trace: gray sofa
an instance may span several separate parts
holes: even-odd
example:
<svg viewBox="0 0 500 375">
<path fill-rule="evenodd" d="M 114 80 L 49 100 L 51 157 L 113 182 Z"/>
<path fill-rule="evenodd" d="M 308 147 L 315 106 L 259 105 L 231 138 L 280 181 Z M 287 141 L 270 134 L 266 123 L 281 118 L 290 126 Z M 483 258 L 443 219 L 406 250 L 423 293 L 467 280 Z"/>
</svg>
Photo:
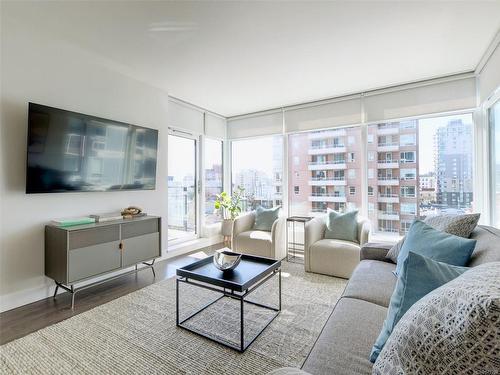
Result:
<svg viewBox="0 0 500 375">
<path fill-rule="evenodd" d="M 396 265 L 384 258 L 391 245 L 371 243 L 367 243 L 361 250 L 361 261 L 354 271 L 342 296 L 339 300 L 305 362 L 301 370 L 290 368 L 284 368 L 273 371 L 273 375 L 288 375 L 311 374 L 316 375 L 371 374 L 372 364 L 368 359 L 372 347 L 380 331 L 386 315 L 391 295 L 396 283 L 396 278 L 392 272 Z M 486 226 L 478 226 L 470 236 L 478 241 L 469 265 L 473 267 L 486 262 L 500 261 L 500 229 Z"/>
</svg>

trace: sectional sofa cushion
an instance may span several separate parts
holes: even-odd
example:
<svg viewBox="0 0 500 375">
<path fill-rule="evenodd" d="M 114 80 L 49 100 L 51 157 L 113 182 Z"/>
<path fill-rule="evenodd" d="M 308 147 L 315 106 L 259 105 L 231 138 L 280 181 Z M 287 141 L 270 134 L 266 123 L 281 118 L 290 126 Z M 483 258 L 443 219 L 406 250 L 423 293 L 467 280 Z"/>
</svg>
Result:
<svg viewBox="0 0 500 375">
<path fill-rule="evenodd" d="M 253 227 L 254 230 L 268 231 L 270 232 L 272 228 L 273 223 L 278 219 L 281 206 L 273 207 L 275 208 L 266 209 L 260 206 L 255 209 L 255 219 Z"/>
<path fill-rule="evenodd" d="M 453 280 L 430 293 L 414 304 L 402 318 L 396 326 L 374 365 L 372 374 L 403 374 L 408 373 L 453 375 L 458 374 L 497 374 L 500 367 L 500 359 L 498 343 L 500 335 L 500 262 L 491 262 L 472 268 Z"/>
<path fill-rule="evenodd" d="M 469 260 L 476 244 L 476 240 L 463 238 L 440 231 L 426 224 L 419 220 L 415 220 L 411 226 L 398 256 L 395 274 L 399 275 L 404 262 L 410 251 L 430 258 L 439 261 L 453 265 L 461 266 L 465 266 Z"/>
<path fill-rule="evenodd" d="M 379 332 L 387 311 L 384 307 L 362 300 L 342 297 L 337 303 L 322 332 L 308 356 L 302 368 L 306 372 L 316 375 L 349 374 L 371 374 L 372 364 L 368 358 L 373 343 Z"/>
<path fill-rule="evenodd" d="M 395 268 L 395 264 L 388 262 L 383 262 L 375 260 L 364 260 L 358 264 L 351 276 L 344 292 L 342 296 L 364 300 L 388 308 L 389 302 L 397 281 L 392 272 Z"/>
<path fill-rule="evenodd" d="M 433 261 L 432 259 L 410 252 L 403 264 L 402 270 L 391 298 L 387 316 L 380 333 L 372 349 L 370 357 L 371 363 L 375 361 L 395 326 L 408 309 L 416 302 L 424 296 L 435 289 L 454 279 L 463 273 L 469 268 L 449 265 L 445 263 Z"/>
<path fill-rule="evenodd" d="M 358 226 L 357 219 L 358 211 L 352 211 L 342 214 L 332 210 L 329 210 L 327 214 L 325 236 L 326 239 L 332 239 L 341 240 L 359 243 L 358 236 Z"/>
<path fill-rule="evenodd" d="M 465 214 L 461 215 L 439 215 L 426 217 L 423 222 L 438 230 L 464 238 L 469 238 L 471 234 L 476 227 L 480 217 L 480 214 Z M 396 264 L 398 255 L 405 240 L 405 237 L 404 237 L 392 247 L 387 254 L 387 258 Z"/>
</svg>

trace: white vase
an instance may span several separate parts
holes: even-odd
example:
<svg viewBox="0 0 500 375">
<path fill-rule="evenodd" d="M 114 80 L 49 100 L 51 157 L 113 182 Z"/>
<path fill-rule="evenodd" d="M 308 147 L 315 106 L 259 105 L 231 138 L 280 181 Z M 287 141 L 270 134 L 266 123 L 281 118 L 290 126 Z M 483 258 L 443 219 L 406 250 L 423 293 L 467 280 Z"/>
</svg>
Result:
<svg viewBox="0 0 500 375">
<path fill-rule="evenodd" d="M 221 232 L 223 236 L 231 237 L 232 233 L 233 220 L 229 219 L 224 219 L 222 222 Z"/>
</svg>

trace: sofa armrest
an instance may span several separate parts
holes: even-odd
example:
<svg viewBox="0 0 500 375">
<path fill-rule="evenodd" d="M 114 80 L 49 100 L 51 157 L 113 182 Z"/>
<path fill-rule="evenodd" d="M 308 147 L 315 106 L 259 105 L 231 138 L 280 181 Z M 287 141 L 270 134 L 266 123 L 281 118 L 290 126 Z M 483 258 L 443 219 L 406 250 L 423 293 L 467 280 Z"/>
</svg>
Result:
<svg viewBox="0 0 500 375">
<path fill-rule="evenodd" d="M 272 226 L 271 233 L 272 240 L 274 252 L 274 259 L 283 259 L 286 255 L 286 217 L 281 217 L 274 221 Z"/>
<path fill-rule="evenodd" d="M 381 261 L 390 262 L 390 260 L 386 258 L 388 251 L 395 245 L 390 243 L 378 243 L 368 242 L 361 247 L 360 260 L 377 260 Z"/>
<path fill-rule="evenodd" d="M 310 258 L 310 246 L 315 243 L 323 239 L 325 231 L 326 225 L 324 216 L 314 218 L 307 222 L 305 226 L 304 241 L 304 258 L 305 270 L 310 272 L 310 266 L 309 262 Z"/>
<path fill-rule="evenodd" d="M 249 212 L 249 213 L 239 216 L 234 220 L 232 233 L 233 243 L 234 243 L 235 236 L 236 237 L 241 233 L 252 229 L 255 221 L 255 213 L 253 212 Z"/>
</svg>

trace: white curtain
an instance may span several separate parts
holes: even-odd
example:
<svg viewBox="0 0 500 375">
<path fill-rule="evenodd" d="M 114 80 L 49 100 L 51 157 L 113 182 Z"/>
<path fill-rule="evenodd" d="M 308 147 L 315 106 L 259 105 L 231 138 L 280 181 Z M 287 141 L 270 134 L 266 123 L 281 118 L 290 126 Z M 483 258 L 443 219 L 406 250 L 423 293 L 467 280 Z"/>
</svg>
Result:
<svg viewBox="0 0 500 375">
<path fill-rule="evenodd" d="M 287 132 L 297 132 L 301 131 L 335 127 L 348 125 L 359 124 L 362 120 L 362 112 L 361 95 L 355 95 L 357 96 L 347 97 L 340 100 L 318 103 L 314 105 L 308 105 L 301 107 L 290 108 L 285 110 L 285 126 Z"/>
<path fill-rule="evenodd" d="M 375 91 L 365 94 L 364 99 L 364 109 L 367 122 L 381 121 L 452 111 L 458 110 L 471 109 L 476 107 L 476 82 L 475 77 L 471 76 L 470 77 L 448 80 L 421 85 L 409 85 L 400 87 L 396 89 Z"/>
<path fill-rule="evenodd" d="M 254 115 L 250 115 L 230 118 L 227 122 L 228 134 L 228 139 L 234 139 L 268 135 L 281 134 L 283 125 L 283 116 L 281 110 L 277 110 L 264 112 Z"/>
</svg>

